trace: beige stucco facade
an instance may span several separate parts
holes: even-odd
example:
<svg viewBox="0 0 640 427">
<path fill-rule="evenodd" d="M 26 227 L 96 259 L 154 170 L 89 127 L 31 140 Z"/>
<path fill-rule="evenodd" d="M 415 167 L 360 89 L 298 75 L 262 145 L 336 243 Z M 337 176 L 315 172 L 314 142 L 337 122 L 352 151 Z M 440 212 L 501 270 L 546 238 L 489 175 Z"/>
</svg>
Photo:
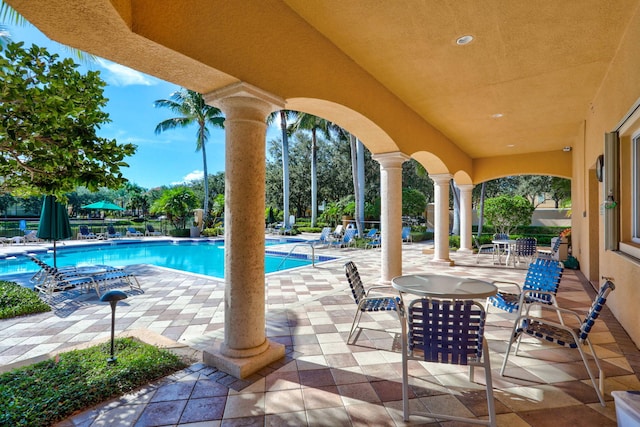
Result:
<svg viewBox="0 0 640 427">
<path fill-rule="evenodd" d="M 640 257 L 604 249 L 604 219 L 600 208 L 606 194 L 595 174 L 596 158 L 604 152 L 604 133 L 616 130 L 640 97 L 640 19 L 637 0 L 538 3 L 464 0 L 457 2 L 424 2 L 269 0 L 233 2 L 212 1 L 100 0 L 81 2 L 66 0 L 8 0 L 11 5 L 53 39 L 208 95 L 241 82 L 283 101 L 285 108 L 318 115 L 338 124 L 357 136 L 374 155 L 411 156 L 423 164 L 431 176 L 451 176 L 458 185 L 475 185 L 494 178 L 518 174 L 548 174 L 572 179 L 572 252 L 580 261 L 582 273 L 597 286 L 603 276 L 613 277 L 617 287 L 608 304 L 636 344 L 640 346 L 640 289 L 633 278 L 640 277 Z M 634 249 L 630 236 L 631 194 L 630 190 L 629 135 L 640 129 L 640 119 L 627 120 L 622 134 L 619 203 L 620 237 Z M 396 201 L 391 201 L 387 239 L 394 240 L 400 212 L 393 212 Z M 457 46 L 456 37 L 471 33 L 476 39 L 467 46 Z M 447 249 L 438 245 L 435 260 L 448 261 Z M 396 273 L 401 259 L 382 259 Z M 396 189 L 397 179 L 385 183 Z"/>
</svg>

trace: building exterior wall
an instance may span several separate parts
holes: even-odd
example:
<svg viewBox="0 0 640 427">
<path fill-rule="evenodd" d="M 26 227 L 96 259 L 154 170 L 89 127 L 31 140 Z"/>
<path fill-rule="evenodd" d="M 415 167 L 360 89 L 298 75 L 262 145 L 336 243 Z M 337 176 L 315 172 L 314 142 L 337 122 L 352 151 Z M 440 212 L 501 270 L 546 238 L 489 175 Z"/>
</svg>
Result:
<svg viewBox="0 0 640 427">
<path fill-rule="evenodd" d="M 586 112 L 584 122 L 580 124 L 580 137 L 574 142 L 573 159 L 572 202 L 573 207 L 572 236 L 573 253 L 580 261 L 582 271 L 596 287 L 602 283 L 602 277 L 612 277 L 616 288 L 607 301 L 609 307 L 636 344 L 640 345 L 640 286 L 636 280 L 640 275 L 640 259 L 621 252 L 604 249 L 604 212 L 603 203 L 607 192 L 602 183 L 597 181 L 594 171 L 597 157 L 604 153 L 604 134 L 618 129 L 620 124 L 640 98 L 640 50 L 640 17 L 635 9 L 628 12 L 634 15 L 623 40 L 597 95 Z M 629 217 L 632 201 L 628 186 L 630 163 L 628 150 L 624 149 L 625 139 L 630 140 L 630 135 L 621 135 L 622 149 L 621 154 L 620 194 L 617 208 L 620 215 L 622 241 L 629 237 Z M 640 120 L 636 123 L 627 123 L 629 132 L 640 131 Z M 630 244 L 638 249 L 640 254 L 640 245 Z"/>
</svg>

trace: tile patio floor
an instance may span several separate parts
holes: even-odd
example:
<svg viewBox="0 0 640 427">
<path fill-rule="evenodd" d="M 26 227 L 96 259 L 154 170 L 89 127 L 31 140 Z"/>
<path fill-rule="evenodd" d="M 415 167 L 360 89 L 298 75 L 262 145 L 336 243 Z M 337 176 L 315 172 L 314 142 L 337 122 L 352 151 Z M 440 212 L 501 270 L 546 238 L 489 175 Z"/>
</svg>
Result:
<svg viewBox="0 0 640 427">
<path fill-rule="evenodd" d="M 286 346 L 286 357 L 242 381 L 199 363 L 135 392 L 90 409 L 58 424 L 62 426 L 352 426 L 459 425 L 414 416 L 408 424 L 402 421 L 400 353 L 396 350 L 399 327 L 397 318 L 383 312 L 362 320 L 365 326 L 384 328 L 390 333 L 363 332 L 355 346 L 345 343 L 356 310 L 343 273 L 343 263 L 354 260 L 364 281 L 372 285 L 380 275 L 380 250 L 320 249 L 316 253 L 340 256 L 339 260 L 267 276 L 267 337 Z M 606 307 L 591 336 L 606 373 L 606 408 L 601 407 L 577 352 L 528 340 L 522 343 L 520 357 L 510 356 L 505 378 L 498 375 L 514 316 L 494 309 L 489 311 L 486 336 L 489 341 L 498 426 L 616 426 L 616 414 L 610 391 L 639 389 L 640 353 Z M 223 335 L 223 281 L 149 266 L 132 266 L 145 292 L 126 290 L 130 297 L 117 305 L 116 333 L 148 331 L 196 354 Z M 0 371 L 79 345 L 110 338 L 111 306 L 100 302 L 95 294 L 69 291 L 54 298 L 54 312 L 0 321 Z M 483 387 L 457 380 L 468 375 L 465 368 L 412 362 L 413 392 L 412 405 L 440 411 L 486 418 Z M 454 267 L 430 266 L 430 256 L 423 253 L 429 243 L 403 244 L 403 273 L 436 272 L 490 280 L 499 279 L 521 282 L 525 274 L 524 268 L 495 267 L 490 261 L 475 265 L 475 257 L 453 253 Z M 558 296 L 560 306 L 585 312 L 595 293 L 580 272 L 565 270 Z M 485 377 L 479 368 L 475 377 L 479 381 Z"/>
</svg>

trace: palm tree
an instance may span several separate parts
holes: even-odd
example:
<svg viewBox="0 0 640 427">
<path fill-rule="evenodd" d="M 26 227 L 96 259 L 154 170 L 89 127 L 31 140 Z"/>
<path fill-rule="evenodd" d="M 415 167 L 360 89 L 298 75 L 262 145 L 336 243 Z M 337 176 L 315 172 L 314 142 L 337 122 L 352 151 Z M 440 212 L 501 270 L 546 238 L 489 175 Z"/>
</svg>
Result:
<svg viewBox="0 0 640 427">
<path fill-rule="evenodd" d="M 315 227 L 317 220 L 317 142 L 317 131 L 320 130 L 329 139 L 331 123 L 329 121 L 313 115 L 305 113 L 300 113 L 293 124 L 291 126 L 293 130 L 306 130 L 310 131 L 312 136 L 311 155 L 311 201 L 312 207 L 311 227 Z"/>
<path fill-rule="evenodd" d="M 168 108 L 178 116 L 173 118 L 167 119 L 159 123 L 155 129 L 155 134 L 159 134 L 164 131 L 177 128 L 182 128 L 187 127 L 195 123 L 198 127 L 197 134 L 197 138 L 196 151 L 202 151 L 203 160 L 204 182 L 204 204 L 203 202 L 204 214 L 203 221 L 207 220 L 209 208 L 209 196 L 208 175 L 206 155 L 206 145 L 209 135 L 209 130 L 208 125 L 224 129 L 224 118 L 220 110 L 212 106 L 206 104 L 202 95 L 194 91 L 186 89 L 181 89 L 171 95 L 170 99 L 165 99 L 154 101 L 154 107 L 164 107 Z"/>
<path fill-rule="evenodd" d="M 283 181 L 283 208 L 284 224 L 285 228 L 290 227 L 289 214 L 289 200 L 290 196 L 289 183 L 289 153 L 288 138 L 290 130 L 288 127 L 288 119 L 298 120 L 297 119 L 300 113 L 294 111 L 284 110 L 280 110 L 270 114 L 267 120 L 268 124 L 272 123 L 279 114 L 282 134 L 282 159 Z"/>
</svg>

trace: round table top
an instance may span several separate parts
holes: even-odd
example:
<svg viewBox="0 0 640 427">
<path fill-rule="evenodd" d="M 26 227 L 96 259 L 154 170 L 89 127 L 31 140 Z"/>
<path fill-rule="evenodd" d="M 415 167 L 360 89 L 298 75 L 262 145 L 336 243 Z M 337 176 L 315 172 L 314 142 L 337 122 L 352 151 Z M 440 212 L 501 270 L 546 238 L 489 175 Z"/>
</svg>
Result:
<svg viewBox="0 0 640 427">
<path fill-rule="evenodd" d="M 459 299 L 470 299 L 485 298 L 497 294 L 497 287 L 491 283 L 481 280 L 469 278 L 436 274 L 402 275 L 392 279 L 392 286 L 400 292 L 408 293 L 424 297 Z"/>
<path fill-rule="evenodd" d="M 515 244 L 517 241 L 514 239 L 495 239 L 497 240 L 492 240 L 492 243 L 497 244 Z"/>
</svg>

